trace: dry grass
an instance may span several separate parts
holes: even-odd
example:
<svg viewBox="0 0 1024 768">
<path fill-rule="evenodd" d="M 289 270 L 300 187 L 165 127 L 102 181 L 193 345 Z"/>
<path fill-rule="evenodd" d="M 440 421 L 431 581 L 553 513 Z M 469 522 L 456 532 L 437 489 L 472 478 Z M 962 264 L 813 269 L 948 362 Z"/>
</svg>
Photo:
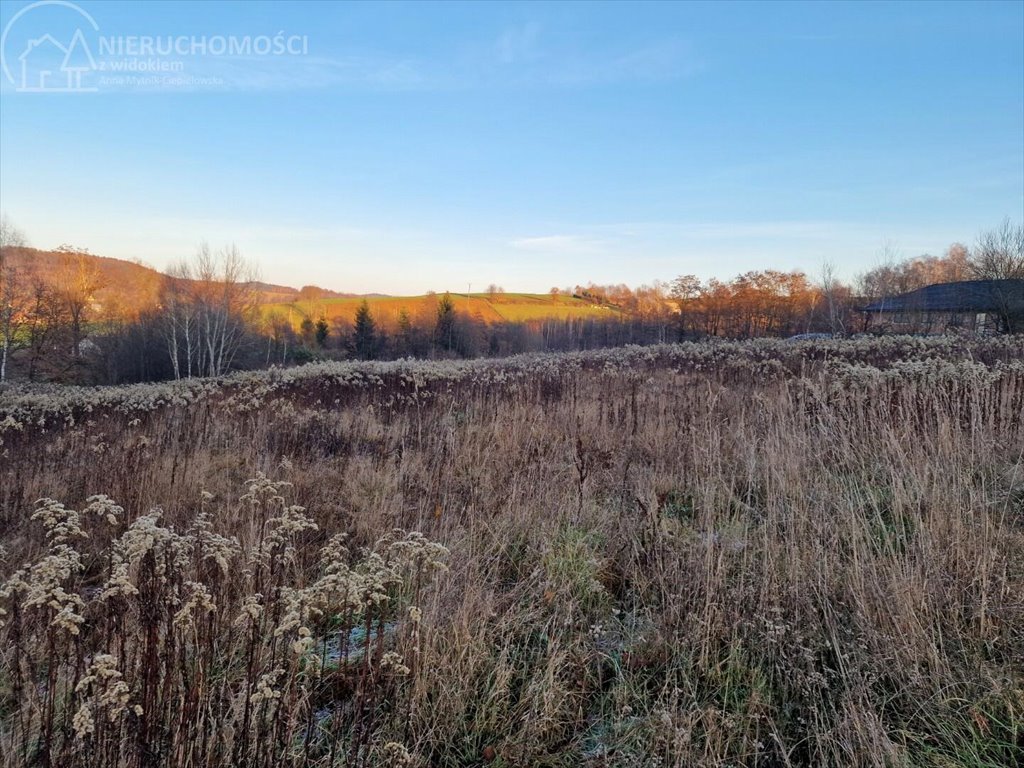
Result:
<svg viewBox="0 0 1024 768">
<path fill-rule="evenodd" d="M 431 765 L 566 766 L 1010 766 L 1024 755 L 1024 354 L 1020 342 L 883 343 L 697 346 L 533 359 L 528 365 L 367 366 L 369 385 L 353 386 L 350 367 L 316 368 L 275 388 L 256 375 L 206 388 L 184 401 L 127 411 L 103 399 L 89 412 L 19 394 L 0 395 L 3 627 L 0 631 L 0 750 L 3 766 Z"/>
</svg>

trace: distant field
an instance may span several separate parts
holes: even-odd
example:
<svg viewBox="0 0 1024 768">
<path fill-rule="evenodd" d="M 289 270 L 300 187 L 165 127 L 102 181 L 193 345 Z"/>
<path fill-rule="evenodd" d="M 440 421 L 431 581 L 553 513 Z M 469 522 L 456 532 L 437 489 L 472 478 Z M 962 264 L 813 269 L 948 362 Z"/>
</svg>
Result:
<svg viewBox="0 0 1024 768">
<path fill-rule="evenodd" d="M 615 317 L 621 313 L 617 308 L 596 305 L 568 295 L 510 293 L 498 294 L 474 293 L 470 294 L 450 294 L 457 312 L 478 317 L 487 323 L 512 322 L 552 319 L 575 319 Z M 315 320 L 322 316 L 328 319 L 341 318 L 351 321 L 363 299 L 359 296 L 305 301 L 268 303 L 263 305 L 264 316 L 277 315 L 290 318 L 296 328 L 306 317 Z M 366 299 L 376 320 L 386 326 L 395 326 L 403 309 L 413 318 L 434 315 L 440 295 L 397 297 L 370 297 Z"/>
</svg>

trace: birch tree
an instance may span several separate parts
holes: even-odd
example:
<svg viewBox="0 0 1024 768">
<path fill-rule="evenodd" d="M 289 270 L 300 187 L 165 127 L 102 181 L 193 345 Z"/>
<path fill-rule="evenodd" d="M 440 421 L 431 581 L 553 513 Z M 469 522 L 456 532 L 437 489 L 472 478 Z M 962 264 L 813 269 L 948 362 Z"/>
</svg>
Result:
<svg viewBox="0 0 1024 768">
<path fill-rule="evenodd" d="M 171 362 L 175 377 L 220 376 L 230 369 L 254 315 L 257 303 L 256 271 L 233 244 L 214 253 L 206 243 L 202 243 L 191 260 L 174 265 L 169 272 L 162 294 L 162 303 L 166 318 L 165 333 Z"/>
<path fill-rule="evenodd" d="M 7 375 L 8 360 L 22 336 L 21 330 L 27 309 L 27 296 L 25 274 L 15 268 L 7 253 L 8 249 L 26 247 L 26 240 L 23 233 L 14 226 L 5 214 L 0 216 L 0 384 L 6 381 Z"/>
</svg>

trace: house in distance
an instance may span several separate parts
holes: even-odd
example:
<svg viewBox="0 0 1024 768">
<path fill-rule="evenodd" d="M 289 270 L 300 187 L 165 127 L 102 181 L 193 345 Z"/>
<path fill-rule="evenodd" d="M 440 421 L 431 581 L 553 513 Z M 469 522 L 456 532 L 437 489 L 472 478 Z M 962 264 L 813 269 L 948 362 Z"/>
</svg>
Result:
<svg viewBox="0 0 1024 768">
<path fill-rule="evenodd" d="M 957 330 L 982 334 L 1024 332 L 1024 279 L 995 279 L 963 281 L 930 285 L 904 294 L 884 298 L 859 308 L 864 318 L 864 331 L 901 333 L 940 333 Z"/>
</svg>

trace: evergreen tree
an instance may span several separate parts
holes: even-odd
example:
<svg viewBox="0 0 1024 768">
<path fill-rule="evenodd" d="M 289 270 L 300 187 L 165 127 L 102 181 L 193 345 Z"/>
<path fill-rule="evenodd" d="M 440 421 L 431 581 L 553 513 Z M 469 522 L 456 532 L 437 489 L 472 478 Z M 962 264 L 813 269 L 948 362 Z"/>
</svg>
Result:
<svg viewBox="0 0 1024 768">
<path fill-rule="evenodd" d="M 300 322 L 300 334 L 304 344 L 308 348 L 312 346 L 315 336 L 315 328 L 314 324 L 310 318 L 306 317 Z"/>
<path fill-rule="evenodd" d="M 398 319 L 398 333 L 396 341 L 396 350 L 400 356 L 410 355 L 414 353 L 413 327 L 411 318 L 407 310 L 403 307 L 400 311 Z"/>
<path fill-rule="evenodd" d="M 455 307 L 450 295 L 446 292 L 437 303 L 437 318 L 435 328 L 435 341 L 440 348 L 450 352 L 453 348 L 455 331 L 456 317 Z"/>
<path fill-rule="evenodd" d="M 368 360 L 374 358 L 377 350 L 377 340 L 376 327 L 367 301 L 364 299 L 359 306 L 355 316 L 353 342 L 353 352 L 358 359 Z"/>
<path fill-rule="evenodd" d="M 325 317 L 321 316 L 318 320 L 315 327 L 315 338 L 317 344 L 321 349 L 325 347 L 330 332 L 328 324 Z"/>
</svg>

